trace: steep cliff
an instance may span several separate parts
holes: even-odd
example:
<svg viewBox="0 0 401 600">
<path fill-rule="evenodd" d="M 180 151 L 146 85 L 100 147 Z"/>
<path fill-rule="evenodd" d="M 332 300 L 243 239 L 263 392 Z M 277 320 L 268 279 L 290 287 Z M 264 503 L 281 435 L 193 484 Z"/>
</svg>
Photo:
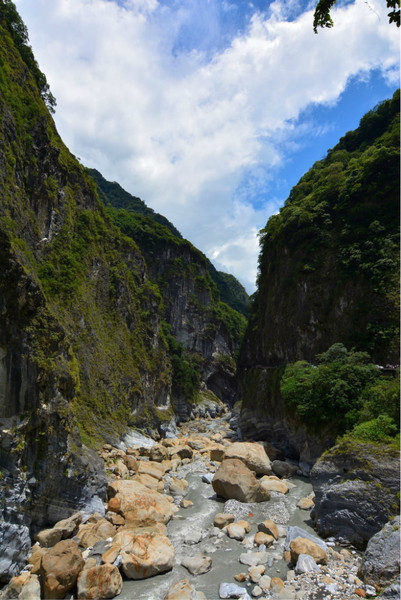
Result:
<svg viewBox="0 0 401 600">
<path fill-rule="evenodd" d="M 314 362 L 317 354 L 326 351 L 333 343 L 342 342 L 346 347 L 369 352 L 375 361 L 381 364 L 398 363 L 398 300 L 399 262 L 398 247 L 399 201 L 399 91 L 392 99 L 383 103 L 363 117 L 358 129 L 345 135 L 323 160 L 317 162 L 292 190 L 289 198 L 278 215 L 272 216 L 261 234 L 258 286 L 239 362 L 243 406 L 242 429 L 246 435 L 264 437 L 277 444 L 287 452 L 312 462 L 334 438 L 330 426 L 312 434 L 290 407 L 286 406 L 280 395 L 280 378 L 286 364 L 299 360 Z"/>
<path fill-rule="evenodd" d="M 210 274 L 211 265 L 207 258 L 188 241 L 173 234 L 170 229 L 156 222 L 150 217 L 126 210 L 107 209 L 108 214 L 123 233 L 135 240 L 145 257 L 150 278 L 157 284 L 163 297 L 164 309 L 163 315 L 168 325 L 166 333 L 173 359 L 173 397 L 175 410 L 183 416 L 191 410 L 190 401 L 196 399 L 197 384 L 195 380 L 199 374 L 199 386 L 212 392 L 225 402 L 232 404 L 236 398 L 236 376 L 234 354 L 238 349 L 246 324 L 245 317 L 225 303 L 220 301 L 219 291 Z M 189 385 L 184 384 L 183 375 Z M 190 381 L 192 372 L 193 376 L 192 386 Z"/>
<path fill-rule="evenodd" d="M 158 289 L 148 280 L 145 262 L 137 246 L 109 222 L 98 199 L 94 183 L 60 140 L 45 102 L 47 88 L 38 86 L 38 67 L 28 46 L 26 30 L 11 2 L 0 2 L 0 9 L 0 420 L 0 487 L 1 507 L 0 546 L 9 548 L 10 556 L 1 564 L 7 578 L 13 571 L 13 558 L 23 557 L 27 531 L 57 520 L 104 495 L 106 477 L 96 455 L 81 444 L 93 446 L 103 440 L 117 440 L 123 431 L 145 413 L 150 424 L 158 418 L 158 407 L 168 410 L 171 381 L 171 368 L 165 336 L 161 328 L 161 299 Z"/>
</svg>

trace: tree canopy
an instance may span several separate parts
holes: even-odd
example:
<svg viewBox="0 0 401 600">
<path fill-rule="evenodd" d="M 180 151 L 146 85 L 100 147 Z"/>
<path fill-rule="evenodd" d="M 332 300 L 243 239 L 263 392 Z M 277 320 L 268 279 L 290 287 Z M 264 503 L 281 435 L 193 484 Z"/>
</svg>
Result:
<svg viewBox="0 0 401 600">
<path fill-rule="evenodd" d="M 315 34 L 318 27 L 327 28 L 333 27 L 333 21 L 330 12 L 334 5 L 336 4 L 336 0 L 319 0 L 315 8 L 313 26 Z M 395 23 L 400 28 L 400 0 L 387 0 L 387 8 L 391 11 L 388 13 L 389 23 Z"/>
</svg>

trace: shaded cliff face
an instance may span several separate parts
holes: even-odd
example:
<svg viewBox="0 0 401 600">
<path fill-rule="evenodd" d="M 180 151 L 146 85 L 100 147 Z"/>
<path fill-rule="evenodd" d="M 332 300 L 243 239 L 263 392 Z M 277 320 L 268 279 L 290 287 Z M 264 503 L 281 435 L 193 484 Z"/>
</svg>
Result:
<svg viewBox="0 0 401 600">
<path fill-rule="evenodd" d="M 359 129 L 348 134 L 299 181 L 279 214 L 272 217 L 262 232 L 258 287 L 239 361 L 241 393 L 243 402 L 242 429 L 247 436 L 263 436 L 284 448 L 283 434 L 297 454 L 310 460 L 318 456 L 322 448 L 334 441 L 329 433 L 321 432 L 311 456 L 311 435 L 284 405 L 279 392 L 280 371 L 287 363 L 299 360 L 314 361 L 316 354 L 326 351 L 333 343 L 342 342 L 346 347 L 369 352 L 375 361 L 381 364 L 398 364 L 398 297 L 399 265 L 398 254 L 399 194 L 399 92 L 362 119 Z M 270 384 L 255 385 L 261 378 Z"/>
<path fill-rule="evenodd" d="M 185 359 L 200 376 L 200 385 L 214 393 L 225 402 L 232 404 L 236 401 L 236 386 L 234 354 L 238 349 L 246 324 L 244 316 L 219 300 L 219 292 L 209 273 L 209 260 L 189 242 L 172 234 L 167 228 L 147 217 L 123 210 L 107 209 L 108 214 L 123 232 L 136 242 L 145 256 L 150 278 L 157 284 L 163 299 L 164 310 L 163 315 L 168 326 L 168 337 L 173 336 L 171 351 L 176 352 L 176 341 L 182 347 Z M 190 412 L 190 400 L 183 390 L 173 385 L 174 406 L 181 413 Z"/>
<path fill-rule="evenodd" d="M 93 446 L 103 440 L 115 441 L 142 414 L 150 425 L 157 422 L 157 405 L 168 407 L 171 382 L 171 368 L 166 341 L 161 330 L 161 299 L 157 288 L 149 282 L 143 257 L 137 246 L 109 222 L 98 199 L 94 183 L 60 140 L 31 70 L 10 35 L 10 23 L 0 3 L 0 389 L 0 485 L 1 511 L 0 544 L 5 547 L 13 540 L 22 540 L 14 555 L 24 557 L 26 536 L 23 532 L 54 522 L 92 501 L 102 500 L 105 492 L 105 475 L 96 455 L 81 444 Z M 5 578 L 13 572 L 13 565 L 7 563 Z"/>
</svg>

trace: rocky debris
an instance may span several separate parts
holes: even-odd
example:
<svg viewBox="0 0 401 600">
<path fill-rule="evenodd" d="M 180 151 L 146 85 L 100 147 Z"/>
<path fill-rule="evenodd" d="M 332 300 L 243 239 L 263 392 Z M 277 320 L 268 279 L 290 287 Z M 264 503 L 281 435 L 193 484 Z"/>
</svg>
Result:
<svg viewBox="0 0 401 600">
<path fill-rule="evenodd" d="M 213 488 L 217 495 L 227 499 L 235 499 L 241 502 L 258 502 L 270 499 L 270 494 L 262 490 L 259 483 L 254 474 L 241 460 L 233 458 L 229 458 L 223 460 L 213 479 L 212 484 Z"/>
<path fill-rule="evenodd" d="M 162 573 L 169 571 L 173 568 L 174 558 L 174 548 L 170 540 L 165 536 L 157 534 L 145 533 L 141 535 L 134 536 L 129 550 L 121 552 L 122 569 L 126 577 L 130 579 L 144 579 Z"/>
<path fill-rule="evenodd" d="M 391 515 L 399 513 L 400 466 L 399 452 L 387 446 L 377 446 L 366 443 L 344 441 L 325 452 L 315 464 L 310 475 L 315 495 L 315 505 L 311 514 L 318 532 L 325 537 L 332 535 L 358 547 L 363 548 L 372 536 L 382 528 Z"/>
<path fill-rule="evenodd" d="M 197 576 L 208 572 L 212 567 L 212 558 L 203 554 L 196 554 L 195 556 L 184 558 L 181 563 L 192 575 Z"/>
<path fill-rule="evenodd" d="M 77 580 L 79 574 L 84 566 L 84 561 L 82 554 L 77 545 L 73 540 L 62 540 L 44 554 L 41 560 L 41 564 L 40 573 L 42 582 L 44 598 L 52 600 L 62 598 L 73 588 Z"/>
<path fill-rule="evenodd" d="M 78 600 L 93 600 L 114 598 L 116 595 L 120 594 L 123 586 L 123 581 L 118 568 L 111 564 L 105 564 L 93 567 L 82 571 L 79 576 L 77 584 Z"/>
<path fill-rule="evenodd" d="M 262 444 L 251 442 L 233 442 L 226 450 L 224 454 L 224 459 L 240 459 L 249 469 L 257 474 L 266 475 L 270 475 L 272 472 L 270 461 Z"/>
<path fill-rule="evenodd" d="M 25 525 L 20 523 L 13 523 L 0 519 L 0 547 L 2 551 L 0 558 L 0 583 L 4 583 L 10 580 L 10 578 L 17 575 L 20 571 L 25 563 L 30 551 L 31 543 L 29 532 L 29 528 Z M 3 512 L 0 512 L 1 517 Z"/>
<path fill-rule="evenodd" d="M 144 486 L 136 481 L 130 480 L 117 480 L 108 485 L 108 493 L 110 500 L 108 505 L 108 509 L 121 514 L 124 518 L 127 524 L 134 525 L 147 525 L 159 522 L 165 523 L 169 521 L 174 513 L 172 505 L 165 496 Z"/>
<path fill-rule="evenodd" d="M 307 538 L 297 537 L 290 542 L 290 548 L 291 560 L 294 565 L 296 565 L 300 555 L 305 554 L 310 556 L 314 559 L 317 564 L 327 564 L 327 555 L 325 551 L 317 544 L 311 540 Z"/>
<path fill-rule="evenodd" d="M 377 589 L 382 589 L 391 584 L 400 574 L 400 517 L 396 516 L 392 521 L 387 523 L 381 530 L 370 539 L 365 552 L 363 556 L 360 573 L 364 582 L 373 586 Z"/>
<path fill-rule="evenodd" d="M 163 600 L 207 600 L 203 592 L 197 592 L 193 586 L 190 583 L 188 579 L 183 579 L 172 585 Z"/>
<path fill-rule="evenodd" d="M 15 599 L 22 600 L 41 600 L 41 588 L 38 576 L 25 571 L 18 576 L 12 578 L 7 586 L 0 593 L 1 600 L 11 600 Z"/>
<path fill-rule="evenodd" d="M 380 597 L 380 600 L 399 600 L 401 596 L 400 576 L 398 576 L 396 580 L 387 587 L 383 592 Z"/>
</svg>

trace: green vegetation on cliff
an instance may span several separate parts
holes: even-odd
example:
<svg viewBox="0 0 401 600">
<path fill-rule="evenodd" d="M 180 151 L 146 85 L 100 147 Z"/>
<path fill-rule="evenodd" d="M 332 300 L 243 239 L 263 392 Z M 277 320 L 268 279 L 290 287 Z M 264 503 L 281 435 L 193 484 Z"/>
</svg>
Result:
<svg viewBox="0 0 401 600">
<path fill-rule="evenodd" d="M 38 81 L 37 64 L 25 48 L 27 40 L 24 28 L 19 19 L 16 29 L 10 20 L 12 2 L 0 2 L 0 205 L 0 235 L 2 245 L 0 346 L 5 354 L 7 397 L 0 409 L 0 416 L 9 417 L 23 411 L 39 423 L 39 413 L 46 422 L 47 410 L 53 410 L 69 423 L 68 432 L 74 429 L 74 413 L 85 442 L 94 445 L 105 439 L 115 439 L 142 413 L 157 404 L 165 404 L 171 383 L 171 368 L 167 347 L 161 327 L 162 305 L 159 290 L 147 278 L 143 256 L 135 243 L 110 223 L 98 198 L 94 182 L 60 139 L 44 102 L 50 103 L 45 89 Z"/>
<path fill-rule="evenodd" d="M 302 421 L 314 428 L 330 426 L 334 434 L 342 434 L 353 429 L 353 434 L 356 439 L 368 441 L 383 441 L 396 434 L 400 416 L 399 395 L 399 378 L 383 376 L 379 368 L 371 362 L 369 355 L 363 352 L 348 351 L 342 344 L 338 343 L 332 346 L 324 353 L 316 357 L 317 365 L 302 361 L 287 365 L 281 380 L 280 388 L 285 402 L 296 410 Z"/>
<path fill-rule="evenodd" d="M 292 190 L 288 199 L 278 214 L 271 217 L 261 233 L 261 251 L 259 259 L 259 289 L 252 317 L 252 328 L 260 328 L 265 298 L 271 296 L 274 286 L 279 280 L 281 291 L 303 285 L 309 295 L 308 307 L 317 322 L 315 326 L 325 347 L 340 340 L 350 347 L 369 352 L 377 361 L 397 362 L 399 332 L 399 187 L 400 124 L 399 111 L 400 95 L 398 90 L 391 99 L 381 103 L 362 118 L 358 129 L 347 133 L 325 158 L 315 163 Z M 335 325 L 333 311 L 344 320 Z M 327 328 L 333 330 L 326 338 L 324 332 Z M 291 263 L 284 267 L 285 255 Z M 324 300 L 318 310 L 319 297 Z M 324 346 L 315 350 L 322 351 Z"/>
</svg>

